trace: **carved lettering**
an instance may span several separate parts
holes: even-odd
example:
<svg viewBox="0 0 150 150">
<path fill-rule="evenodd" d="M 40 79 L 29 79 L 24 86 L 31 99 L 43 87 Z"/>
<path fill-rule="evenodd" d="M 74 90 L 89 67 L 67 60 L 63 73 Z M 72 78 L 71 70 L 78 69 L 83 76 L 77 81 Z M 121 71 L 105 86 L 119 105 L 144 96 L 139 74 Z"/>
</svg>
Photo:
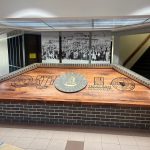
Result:
<svg viewBox="0 0 150 150">
<path fill-rule="evenodd" d="M 33 81 L 33 80 L 32 76 L 26 75 L 22 75 L 18 77 L 12 80 L 14 81 L 11 83 L 11 86 L 13 86 L 17 88 L 26 87 L 32 85 Z"/>
<path fill-rule="evenodd" d="M 49 87 L 51 84 L 52 86 L 57 76 L 51 75 L 39 75 L 36 77 L 34 77 L 27 75 L 22 75 L 18 77 L 16 77 L 16 78 L 12 80 L 11 85 L 12 86 L 16 87 L 17 88 L 25 87 L 34 86 L 39 89 L 45 89 Z M 34 81 L 33 77 L 34 78 L 36 79 Z"/>
</svg>

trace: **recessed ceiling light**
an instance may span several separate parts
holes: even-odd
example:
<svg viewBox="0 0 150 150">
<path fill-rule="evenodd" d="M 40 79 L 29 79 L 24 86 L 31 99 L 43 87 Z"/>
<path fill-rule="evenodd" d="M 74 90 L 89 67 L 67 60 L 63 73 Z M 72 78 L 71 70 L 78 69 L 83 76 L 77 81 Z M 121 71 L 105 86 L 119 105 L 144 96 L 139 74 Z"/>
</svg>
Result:
<svg viewBox="0 0 150 150">
<path fill-rule="evenodd" d="M 7 17 L 10 18 L 45 18 L 50 17 L 48 18 L 55 17 L 57 16 L 52 13 L 47 12 L 44 10 L 40 9 L 30 8 L 31 9 L 26 9 L 19 11 L 18 11 L 13 14 Z"/>
</svg>

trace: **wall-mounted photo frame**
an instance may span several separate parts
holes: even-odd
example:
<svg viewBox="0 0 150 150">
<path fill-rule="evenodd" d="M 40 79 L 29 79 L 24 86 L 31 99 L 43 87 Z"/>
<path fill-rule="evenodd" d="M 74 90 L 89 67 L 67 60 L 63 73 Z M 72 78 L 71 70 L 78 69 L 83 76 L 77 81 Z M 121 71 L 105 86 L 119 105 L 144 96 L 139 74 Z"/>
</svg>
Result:
<svg viewBox="0 0 150 150">
<path fill-rule="evenodd" d="M 66 32 L 52 32 L 42 33 L 42 62 L 45 63 L 54 63 L 75 64 L 90 64 L 88 63 L 95 64 L 110 64 L 111 62 L 112 42 L 112 36 L 111 32 L 104 31 L 98 32 L 97 31 L 91 32 L 73 32 L 70 31 Z"/>
<path fill-rule="evenodd" d="M 91 43 L 91 63 L 94 64 L 109 64 L 111 63 L 111 59 L 112 43 L 112 37 L 111 33 L 107 32 L 92 32 Z"/>
<path fill-rule="evenodd" d="M 77 64 L 88 64 L 89 62 L 89 32 L 62 32 L 62 63 Z"/>
<path fill-rule="evenodd" d="M 59 48 L 60 50 L 59 45 L 59 33 L 57 32 L 51 32 L 45 33 L 45 32 L 41 34 L 42 38 L 41 37 L 42 41 L 42 63 L 59 63 Z"/>
</svg>

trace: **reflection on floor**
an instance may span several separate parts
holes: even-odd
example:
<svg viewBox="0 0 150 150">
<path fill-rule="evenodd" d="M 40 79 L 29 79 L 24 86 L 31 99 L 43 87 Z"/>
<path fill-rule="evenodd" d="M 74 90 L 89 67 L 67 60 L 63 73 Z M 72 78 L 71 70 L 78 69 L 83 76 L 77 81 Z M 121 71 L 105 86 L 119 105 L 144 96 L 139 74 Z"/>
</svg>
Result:
<svg viewBox="0 0 150 150">
<path fill-rule="evenodd" d="M 83 128 L 55 127 L 48 127 L 20 126 L 16 126 L 12 125 L 8 126 L 0 125 L 0 141 L 19 147 L 25 150 L 150 150 L 150 132 L 145 131 L 141 130 L 133 130 L 108 128 L 92 129 Z"/>
<path fill-rule="evenodd" d="M 22 149 L 17 147 L 9 144 L 5 144 L 5 143 L 1 145 L 0 146 L 0 150 L 24 150 Z"/>
</svg>

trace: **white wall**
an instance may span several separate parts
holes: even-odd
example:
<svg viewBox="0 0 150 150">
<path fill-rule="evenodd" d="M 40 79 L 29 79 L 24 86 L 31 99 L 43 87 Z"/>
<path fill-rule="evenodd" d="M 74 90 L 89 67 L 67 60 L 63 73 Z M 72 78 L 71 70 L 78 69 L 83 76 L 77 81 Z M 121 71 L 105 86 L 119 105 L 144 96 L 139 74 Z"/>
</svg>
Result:
<svg viewBox="0 0 150 150">
<path fill-rule="evenodd" d="M 135 50 L 145 39 L 149 34 L 149 33 L 145 34 L 138 34 L 134 35 L 122 36 L 120 38 L 119 43 L 120 55 L 119 53 L 120 57 L 120 63 L 123 64 L 126 60 Z M 131 61 L 127 63 L 126 67 L 129 68 L 131 68 L 134 64 L 150 45 L 150 39 L 140 50 L 132 59 Z"/>
<path fill-rule="evenodd" d="M 7 39 L 7 35 L 6 34 L 2 34 L 1 36 L 0 34 L 0 76 L 4 75 L 9 73 L 9 65 L 8 54 Z"/>
<path fill-rule="evenodd" d="M 17 17 L 69 17 L 84 17 L 103 16 L 117 16 L 138 15 L 150 15 L 150 0 L 0 0 L 0 18 Z"/>
</svg>

